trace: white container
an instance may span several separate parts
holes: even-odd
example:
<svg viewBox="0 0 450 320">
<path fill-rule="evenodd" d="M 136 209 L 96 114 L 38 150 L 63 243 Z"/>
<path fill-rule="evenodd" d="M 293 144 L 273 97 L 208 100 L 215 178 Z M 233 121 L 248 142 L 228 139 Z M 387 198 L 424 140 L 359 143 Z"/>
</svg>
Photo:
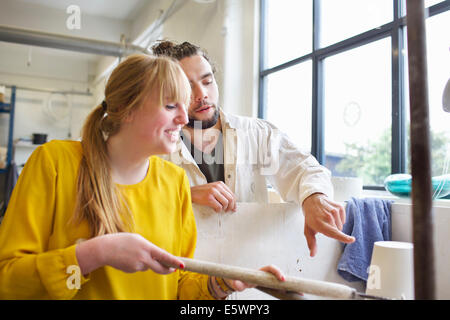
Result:
<svg viewBox="0 0 450 320">
<path fill-rule="evenodd" d="M 6 87 L 4 86 L 0 86 L 0 103 L 4 103 L 5 101 Z"/>
<path fill-rule="evenodd" d="M 7 152 L 7 148 L 3 147 L 0 147 L 0 169 L 5 169 L 6 167 Z"/>
<path fill-rule="evenodd" d="M 414 272 L 413 249 L 413 244 L 408 242 L 388 241 L 379 241 L 375 242 L 370 266 L 368 271 L 369 275 L 367 282 L 366 293 L 371 295 L 375 295 L 395 299 L 405 299 L 410 300 L 414 299 Z"/>
<path fill-rule="evenodd" d="M 339 202 L 343 202 L 348 200 L 352 197 L 357 198 L 361 196 L 363 188 L 363 181 L 361 178 L 353 177 L 332 177 L 331 180 L 333 185 L 334 191 L 334 200 Z"/>
</svg>

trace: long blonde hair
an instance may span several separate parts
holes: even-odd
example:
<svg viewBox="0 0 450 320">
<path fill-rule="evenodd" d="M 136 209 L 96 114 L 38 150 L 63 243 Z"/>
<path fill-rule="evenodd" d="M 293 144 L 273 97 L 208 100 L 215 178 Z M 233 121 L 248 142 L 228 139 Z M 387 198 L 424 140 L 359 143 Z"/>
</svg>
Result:
<svg viewBox="0 0 450 320">
<path fill-rule="evenodd" d="M 131 231 L 135 228 L 132 216 L 118 189 L 112 181 L 107 150 L 106 137 L 116 134 L 120 129 L 122 121 L 132 112 L 143 105 L 144 100 L 155 90 L 159 90 L 159 101 L 162 106 L 166 98 L 189 105 L 190 93 L 190 85 L 183 71 L 177 62 L 169 58 L 151 56 L 140 54 L 130 56 L 116 67 L 110 76 L 105 89 L 105 101 L 94 109 L 87 117 L 82 130 L 82 143 L 83 155 L 78 173 L 77 186 L 77 197 L 74 220 L 79 222 L 84 219 L 88 222 L 93 236 L 126 231 Z"/>
</svg>

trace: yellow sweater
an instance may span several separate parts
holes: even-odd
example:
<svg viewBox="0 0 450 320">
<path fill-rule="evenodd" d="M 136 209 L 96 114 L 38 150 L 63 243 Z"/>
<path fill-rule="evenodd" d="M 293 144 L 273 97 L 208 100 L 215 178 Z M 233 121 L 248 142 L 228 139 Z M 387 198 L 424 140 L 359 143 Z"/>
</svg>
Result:
<svg viewBox="0 0 450 320">
<path fill-rule="evenodd" d="M 68 225 L 75 208 L 77 174 L 82 155 L 81 143 L 74 141 L 52 141 L 37 148 L 29 159 L 22 172 L 11 197 L 6 214 L 0 228 L 0 299 L 183 299 L 212 299 L 207 289 L 207 277 L 189 272 L 177 271 L 169 275 L 159 275 L 150 270 L 144 272 L 126 273 L 108 266 L 97 269 L 86 277 L 78 277 L 80 285 L 78 290 L 76 280 L 78 263 L 76 258 L 75 249 L 77 241 L 89 238 L 90 232 L 86 221 L 76 225 Z M 193 257 L 196 243 L 196 226 L 192 210 L 188 179 L 182 169 L 157 157 L 151 157 L 148 172 L 144 180 L 134 185 L 119 185 L 134 217 L 136 232 L 163 249 L 177 256 Z"/>
</svg>

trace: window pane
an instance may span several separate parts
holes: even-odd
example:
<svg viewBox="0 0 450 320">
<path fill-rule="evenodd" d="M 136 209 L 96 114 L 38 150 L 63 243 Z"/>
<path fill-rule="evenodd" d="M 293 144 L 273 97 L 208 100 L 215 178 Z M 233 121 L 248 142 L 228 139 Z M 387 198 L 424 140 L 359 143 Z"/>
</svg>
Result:
<svg viewBox="0 0 450 320">
<path fill-rule="evenodd" d="M 365 185 L 382 185 L 384 180 L 391 172 L 391 111 L 392 107 L 391 94 L 391 43 L 389 37 L 326 59 L 324 63 L 325 78 L 324 91 L 325 121 L 325 164 L 332 172 L 334 176 L 357 176 L 363 178 Z"/>
<path fill-rule="evenodd" d="M 442 102 L 443 92 L 446 84 L 450 77 L 450 36 L 446 34 L 443 30 L 450 30 L 450 11 L 445 12 L 427 19 L 426 24 L 428 76 L 429 112 L 430 119 L 431 141 L 432 175 L 436 176 L 449 173 L 450 149 L 450 113 L 444 112 Z M 406 94 L 405 95 L 406 106 L 409 116 L 409 89 L 408 63 L 406 62 L 405 69 Z M 411 172 L 409 161 L 410 156 L 408 152 L 408 172 Z M 408 127 L 408 151 L 409 149 L 409 125 Z M 411 121 L 408 116 L 408 123 Z M 406 55 L 406 61 L 408 60 Z"/>
<path fill-rule="evenodd" d="M 275 125 L 289 136 L 297 146 L 310 153 L 311 146 L 312 100 L 312 62 L 308 61 L 269 75 L 267 78 L 267 112 L 266 119 Z"/>
<path fill-rule="evenodd" d="M 266 45 L 267 59 L 267 64 L 265 67 L 269 68 L 278 65 L 309 53 L 312 51 L 312 0 L 267 0 L 267 21 L 266 25 L 267 39 Z"/>
<path fill-rule="evenodd" d="M 320 44 L 322 48 L 327 46 L 380 26 L 393 20 L 393 0 L 320 0 Z"/>
<path fill-rule="evenodd" d="M 425 0 L 424 3 L 424 4 L 426 8 L 432 6 L 436 4 L 445 1 L 443 0 Z"/>
</svg>

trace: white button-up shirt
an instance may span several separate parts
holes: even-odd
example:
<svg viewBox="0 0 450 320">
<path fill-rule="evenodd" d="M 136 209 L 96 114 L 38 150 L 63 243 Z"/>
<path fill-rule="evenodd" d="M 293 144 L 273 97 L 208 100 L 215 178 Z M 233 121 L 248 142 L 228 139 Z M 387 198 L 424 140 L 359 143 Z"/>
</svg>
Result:
<svg viewBox="0 0 450 320">
<path fill-rule="evenodd" d="M 330 171 L 319 163 L 312 155 L 297 148 L 289 138 L 272 124 L 265 120 L 227 114 L 220 110 L 224 148 L 223 152 L 225 184 L 235 193 L 237 202 L 251 202 L 268 203 L 268 183 L 277 190 L 285 202 L 297 202 L 300 206 L 309 195 L 319 192 L 325 194 L 332 199 L 333 195 L 333 190 Z M 191 186 L 206 184 L 207 181 L 185 144 L 180 140 L 177 145 L 177 150 L 171 154 L 162 157 L 184 168 L 190 181 Z"/>
</svg>

